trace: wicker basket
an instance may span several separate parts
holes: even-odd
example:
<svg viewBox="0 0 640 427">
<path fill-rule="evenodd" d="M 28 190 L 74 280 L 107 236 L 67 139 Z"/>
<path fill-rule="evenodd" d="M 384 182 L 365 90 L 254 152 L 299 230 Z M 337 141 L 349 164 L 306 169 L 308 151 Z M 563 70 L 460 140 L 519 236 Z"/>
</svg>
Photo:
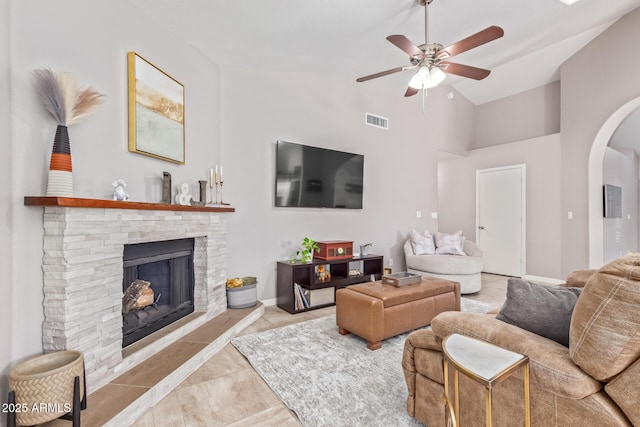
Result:
<svg viewBox="0 0 640 427">
<path fill-rule="evenodd" d="M 228 307 L 233 309 L 246 308 L 254 306 L 257 304 L 257 282 L 252 284 L 234 288 L 227 288 L 227 303 Z"/>
<path fill-rule="evenodd" d="M 15 403 L 22 409 L 26 409 L 26 413 L 21 411 L 16 413 L 16 424 L 22 426 L 29 426 L 43 423 L 58 418 L 72 410 L 74 391 L 74 380 L 77 375 L 80 379 L 80 395 L 84 395 L 83 352 L 68 350 L 45 354 L 23 362 L 14 367 L 9 374 L 9 388 L 15 392 Z"/>
</svg>

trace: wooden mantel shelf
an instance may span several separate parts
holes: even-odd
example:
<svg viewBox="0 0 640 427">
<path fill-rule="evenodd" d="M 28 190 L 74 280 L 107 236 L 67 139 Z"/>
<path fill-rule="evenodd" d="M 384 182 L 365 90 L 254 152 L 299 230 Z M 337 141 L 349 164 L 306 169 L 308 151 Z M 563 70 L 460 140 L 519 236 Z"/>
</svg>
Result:
<svg viewBox="0 0 640 427">
<path fill-rule="evenodd" d="M 29 206 L 71 207 L 82 208 L 97 208 L 118 209 L 141 210 L 155 210 L 178 211 L 203 212 L 235 212 L 235 208 L 228 206 L 187 206 L 172 204 L 153 203 L 129 201 L 118 201 L 103 199 L 95 199 L 68 197 L 40 196 L 25 196 L 24 201 L 24 205 Z"/>
</svg>

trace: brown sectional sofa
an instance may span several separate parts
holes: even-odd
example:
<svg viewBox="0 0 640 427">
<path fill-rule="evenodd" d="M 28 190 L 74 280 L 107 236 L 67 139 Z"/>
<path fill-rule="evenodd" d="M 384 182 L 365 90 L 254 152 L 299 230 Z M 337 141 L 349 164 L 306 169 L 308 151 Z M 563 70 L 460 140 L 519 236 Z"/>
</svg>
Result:
<svg viewBox="0 0 640 427">
<path fill-rule="evenodd" d="M 532 427 L 571 426 L 590 427 L 640 425 L 640 290 L 640 254 L 630 254 L 603 267 L 594 273 L 585 271 L 570 276 L 568 282 L 575 286 L 588 279 L 574 309 L 571 321 L 569 347 L 496 319 L 495 315 L 458 312 L 444 312 L 432 319 L 432 329 L 413 332 L 406 340 L 402 363 L 409 394 L 407 402 L 407 412 L 429 427 L 445 426 L 443 399 L 442 339 L 454 332 L 486 341 L 530 357 L 531 381 L 531 405 Z M 494 426 L 524 425 L 522 374 L 508 378 L 494 389 L 493 412 Z M 484 426 L 484 389 L 478 384 L 460 375 L 460 426 Z"/>
</svg>

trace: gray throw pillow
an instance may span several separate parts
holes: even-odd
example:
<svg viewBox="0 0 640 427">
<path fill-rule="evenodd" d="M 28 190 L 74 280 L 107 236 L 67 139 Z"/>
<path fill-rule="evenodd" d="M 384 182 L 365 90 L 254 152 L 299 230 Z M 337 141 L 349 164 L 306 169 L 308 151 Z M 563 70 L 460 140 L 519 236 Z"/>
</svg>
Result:
<svg viewBox="0 0 640 427">
<path fill-rule="evenodd" d="M 538 284 L 515 278 L 509 278 L 507 286 L 507 298 L 496 318 L 557 342 L 569 347 L 569 333 L 572 313 L 577 300 L 582 291 L 582 288 L 563 287 Z"/>
</svg>

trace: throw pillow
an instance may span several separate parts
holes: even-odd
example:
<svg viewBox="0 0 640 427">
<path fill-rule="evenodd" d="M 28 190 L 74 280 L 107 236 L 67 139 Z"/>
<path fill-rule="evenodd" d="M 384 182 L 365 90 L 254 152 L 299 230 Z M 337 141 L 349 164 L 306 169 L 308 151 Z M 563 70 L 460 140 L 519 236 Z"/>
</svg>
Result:
<svg viewBox="0 0 640 427">
<path fill-rule="evenodd" d="M 465 239 L 466 239 L 463 235 L 461 229 L 455 233 L 451 234 L 447 234 L 438 232 L 436 234 L 436 254 L 447 255 L 445 254 L 454 255 L 460 255 L 464 256 L 467 254 L 463 251 Z"/>
<path fill-rule="evenodd" d="M 435 248 L 433 236 L 427 229 L 423 235 L 415 230 L 412 230 L 410 234 L 412 248 L 415 255 L 431 255 L 435 254 Z"/>
<path fill-rule="evenodd" d="M 569 334 L 572 314 L 575 305 L 581 293 L 582 288 L 563 287 L 539 284 L 516 278 L 509 278 L 507 286 L 507 298 L 496 318 L 557 342 L 567 347 L 569 346 Z"/>
</svg>

